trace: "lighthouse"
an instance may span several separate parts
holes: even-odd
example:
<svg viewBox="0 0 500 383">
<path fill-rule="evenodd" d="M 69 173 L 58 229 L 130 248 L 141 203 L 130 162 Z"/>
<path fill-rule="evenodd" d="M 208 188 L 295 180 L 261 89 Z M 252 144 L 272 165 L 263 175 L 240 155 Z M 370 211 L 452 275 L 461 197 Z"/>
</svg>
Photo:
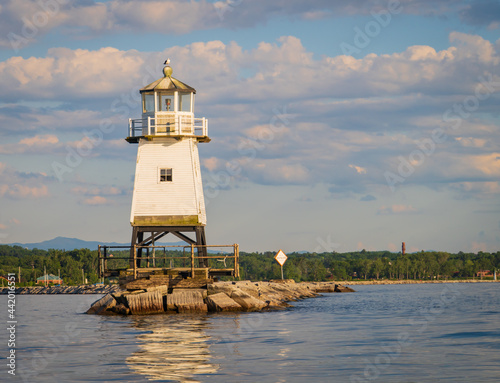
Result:
<svg viewBox="0 0 500 383">
<path fill-rule="evenodd" d="M 141 246 L 154 246 L 156 241 L 170 233 L 189 244 L 197 246 L 200 267 L 207 266 L 205 240 L 206 215 L 198 149 L 198 143 L 209 143 L 207 118 L 195 118 L 194 109 L 196 89 L 173 77 L 173 69 L 169 66 L 170 60 L 165 60 L 163 71 L 163 77 L 140 89 L 142 104 L 142 117 L 137 119 L 129 119 L 128 135 L 126 139 L 130 144 L 138 144 L 136 167 L 130 220 L 132 231 L 131 245 L 139 246 L 137 264 L 140 268 Z"/>
</svg>

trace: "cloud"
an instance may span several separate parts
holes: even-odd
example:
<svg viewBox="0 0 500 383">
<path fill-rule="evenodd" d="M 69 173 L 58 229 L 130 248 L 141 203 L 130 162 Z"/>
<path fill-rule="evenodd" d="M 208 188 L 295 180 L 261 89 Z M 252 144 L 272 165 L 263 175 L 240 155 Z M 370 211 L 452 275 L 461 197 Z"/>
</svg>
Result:
<svg viewBox="0 0 500 383">
<path fill-rule="evenodd" d="M 53 152 L 55 148 L 59 147 L 59 141 L 56 135 L 37 135 L 36 136 L 28 137 L 21 139 L 18 143 L 14 144 L 4 144 L 0 145 L 0 154 L 24 154 L 28 153 L 32 154 L 36 154 L 49 152 Z"/>
<path fill-rule="evenodd" d="M 36 199 L 49 196 L 49 191 L 46 183 L 53 181 L 52 177 L 47 176 L 45 173 L 30 173 L 20 172 L 0 161 L 0 197 L 7 197 L 13 199 Z"/>
<path fill-rule="evenodd" d="M 455 51 L 457 59 L 467 61 L 473 59 L 485 63 L 491 63 L 498 66 L 499 61 L 499 57 L 493 44 L 479 36 L 458 32 L 452 32 L 450 35 L 450 41 L 455 47 L 464 49 L 458 49 Z"/>
<path fill-rule="evenodd" d="M 460 16 L 463 21 L 469 24 L 474 25 L 486 25 L 490 29 L 498 29 L 500 26 L 500 3 L 495 0 L 485 0 L 483 1 L 478 1 L 470 3 L 467 7 L 460 12 Z"/>
<path fill-rule="evenodd" d="M 211 157 L 202 160 L 203 164 L 209 171 L 213 171 L 217 169 L 219 161 L 221 161 L 217 158 L 215 157 Z"/>
<path fill-rule="evenodd" d="M 442 120 L 444 112 L 474 93 L 482 77 L 500 81 L 499 45 L 494 45 L 478 36 L 454 32 L 450 34 L 450 47 L 439 51 L 429 46 L 414 46 L 393 54 L 383 55 L 370 54 L 361 59 L 345 56 L 315 58 L 295 36 L 285 36 L 274 42 L 263 42 L 248 51 L 237 44 L 212 41 L 173 47 L 152 55 L 132 50 L 122 51 L 112 48 L 93 50 L 51 49 L 45 57 L 13 58 L 0 63 L 0 86 L 13 90 L 7 114 L 0 115 L 0 124 L 13 128 L 26 125 L 38 134 L 28 137 L 21 135 L 17 145 L 3 144 L 0 148 L 1 153 L 49 153 L 66 157 L 66 147 L 77 148 L 89 142 L 82 130 L 98 129 L 103 118 L 111 118 L 117 129 L 90 152 L 92 157 L 130 159 L 135 148 L 124 142 L 128 117 L 140 117 L 138 89 L 161 76 L 161 64 L 165 57 L 171 57 L 175 76 L 197 88 L 196 115 L 209 117 L 212 143 L 200 145 L 204 167 L 214 173 L 222 171 L 231 177 L 265 185 L 326 184 L 332 193 L 358 198 L 367 194 L 374 195 L 387 189 L 384 171 L 397 171 L 400 157 L 408 158 L 413 151 L 419 149 L 418 142 L 430 137 L 435 128 L 443 128 L 450 139 L 435 148 L 403 183 L 446 186 L 459 182 L 489 182 L 500 174 L 495 157 L 500 151 L 500 135 L 495 117 L 499 88 L 479 102 L 477 110 L 462 120 L 458 129 Z M 42 98 L 57 105 L 52 108 L 28 108 L 28 112 L 12 102 L 29 99 L 32 104 Z M 76 138 L 60 135 L 79 130 L 83 133 Z"/>
<path fill-rule="evenodd" d="M 389 215 L 410 214 L 415 214 L 419 212 L 419 210 L 410 205 L 396 205 L 388 206 L 382 205 L 379 209 L 377 213 L 379 215 Z"/>
<path fill-rule="evenodd" d="M 310 178 L 309 170 L 302 164 L 285 159 L 269 159 L 265 160 L 261 159 L 255 159 L 245 164 L 243 174 L 254 182 L 266 185 L 290 185 L 307 183 Z"/>
<path fill-rule="evenodd" d="M 61 10 L 60 4 L 62 0 L 52 1 L 55 6 L 52 10 L 44 10 L 39 3 L 45 4 L 50 2 L 37 2 L 34 0 L 7 0 L 2 3 L 0 11 L 0 46 L 7 48 L 16 48 L 18 50 L 30 44 L 35 43 L 40 36 L 57 27 L 63 23 L 67 16 Z"/>
<path fill-rule="evenodd" d="M 92 206 L 103 205 L 113 205 L 117 203 L 117 198 L 129 194 L 129 190 L 116 186 L 105 186 L 95 185 L 88 183 L 82 183 L 70 189 L 70 193 L 78 197 L 79 204 Z"/>
<path fill-rule="evenodd" d="M 62 100 L 98 97 L 114 97 L 130 93 L 132 83 L 142 77 L 140 70 L 146 56 L 135 51 L 122 51 L 110 47 L 92 51 L 80 49 L 74 50 L 66 48 L 52 48 L 48 50 L 47 57 L 43 58 L 32 57 L 25 59 L 21 57 L 13 57 L 0 63 L 0 75 L 5 76 L 0 83 L 11 90 L 9 96 L 3 96 L 4 100 L 10 102 L 21 99 L 26 100 Z"/>
<path fill-rule="evenodd" d="M 367 170 L 365 168 L 361 167 L 351 164 L 349 164 L 349 167 L 353 169 L 355 169 L 355 171 L 359 174 L 366 174 L 367 172 Z"/>
<path fill-rule="evenodd" d="M 352 112 L 362 109 L 376 114 L 386 111 L 401 111 L 406 105 L 410 114 L 420 114 L 410 108 L 416 101 L 425 102 L 423 97 L 438 96 L 448 95 L 474 93 L 479 77 L 488 73 L 497 74 L 499 62 L 498 53 L 493 45 L 480 37 L 455 33 L 451 35 L 452 47 L 438 52 L 429 47 L 409 47 L 405 52 L 388 55 L 368 55 L 360 60 L 345 56 L 325 57 L 315 60 L 295 36 L 281 37 L 277 43 L 262 42 L 255 50 L 244 50 L 235 43 L 225 44 L 219 41 L 192 44 L 182 47 L 173 47 L 154 55 L 148 55 L 135 51 L 122 51 L 112 48 L 105 48 L 95 51 L 59 48 L 50 50 L 45 58 L 12 58 L 0 63 L 0 86 L 13 90 L 4 96 L 5 101 L 36 100 L 94 103 L 98 100 L 105 100 L 98 106 L 101 112 L 83 109 L 54 111 L 49 114 L 26 113 L 16 110 L 20 118 L 29 118 L 31 126 L 49 129 L 75 129 L 84 121 L 98 125 L 105 114 L 117 117 L 123 125 L 133 112 L 139 114 L 138 88 L 161 77 L 161 63 L 165 57 L 173 57 L 174 76 L 186 81 L 200 90 L 197 96 L 197 109 L 204 111 L 210 104 L 210 114 L 223 121 L 222 113 L 242 111 L 239 120 L 230 120 L 235 125 L 255 119 L 253 126 L 244 128 L 250 137 L 258 137 L 266 127 L 255 118 L 259 116 L 258 106 L 275 105 L 278 99 L 290 105 L 289 112 L 320 117 L 331 124 L 362 123 L 361 114 Z M 378 129 L 385 120 L 372 119 L 373 130 Z M 240 74 L 248 68 L 255 74 L 248 78 Z M 297 76 L 301 78 L 304 87 L 296 87 Z"/>
<path fill-rule="evenodd" d="M 46 185 L 34 186 L 30 186 L 19 184 L 8 185 L 6 184 L 0 184 L 0 196 L 5 196 L 17 199 L 32 198 L 37 198 L 44 197 L 48 196 L 48 189 Z"/>
<path fill-rule="evenodd" d="M 373 201 L 377 199 L 377 198 L 372 195 L 366 195 L 360 199 L 360 201 L 367 202 Z"/>
<path fill-rule="evenodd" d="M 14 57 L 0 63 L 0 86 L 13 90 L 3 97 L 10 102 L 18 100 L 56 100 L 61 101 L 107 99 L 107 107 L 111 112 L 125 116 L 131 109 L 138 110 L 140 102 L 137 90 L 146 83 L 156 80 L 161 74 L 161 63 L 165 57 L 173 57 L 174 76 L 183 79 L 187 78 L 198 88 L 210 90 L 199 95 L 203 103 L 217 104 L 221 101 L 235 103 L 262 102 L 264 97 L 270 100 L 281 99 L 315 102 L 322 98 L 339 98 L 343 100 L 361 97 L 366 107 L 377 100 L 365 99 L 372 96 L 396 95 L 418 92 L 425 94 L 453 94 L 456 90 L 473 92 L 478 82 L 478 76 L 486 73 L 495 73 L 500 60 L 494 46 L 488 41 L 480 37 L 454 32 L 449 36 L 453 47 L 437 52 L 432 47 L 420 46 L 410 47 L 402 53 L 378 56 L 371 54 L 361 59 L 346 56 L 326 57 L 315 60 L 295 36 L 284 36 L 275 43 L 262 42 L 256 49 L 243 51 L 236 43 L 224 44 L 219 41 L 191 44 L 184 47 L 173 47 L 151 56 L 137 51 L 123 51 L 113 48 L 104 48 L 94 51 L 78 49 L 56 48 L 50 49 L 46 58 L 28 58 Z M 240 73 L 245 69 L 251 69 L 254 75 L 244 78 Z M 296 78 L 301 77 L 302 87 L 296 87 Z M 459 75 L 462 82 L 453 81 Z M 46 123 L 51 126 L 57 119 Z"/>
<path fill-rule="evenodd" d="M 460 198 L 467 198 L 486 199 L 497 198 L 500 194 L 500 182 L 496 181 L 482 182 L 476 181 L 474 182 L 459 182 L 450 184 L 450 188 L 455 191 Z"/>
<path fill-rule="evenodd" d="M 485 138 L 464 137 L 463 137 L 456 137 L 455 139 L 460 142 L 461 145 L 465 147 L 483 148 L 484 146 L 488 144 L 488 140 Z"/>
<path fill-rule="evenodd" d="M 131 32 L 173 34 L 184 34 L 202 30 L 217 29 L 240 29 L 252 27 L 279 18 L 312 20 L 323 19 L 335 19 L 348 15 L 370 16 L 370 12 L 387 12 L 388 2 L 384 1 L 358 0 L 354 2 L 345 2 L 322 0 L 313 0 L 306 3 L 301 0 L 281 0 L 270 2 L 266 0 L 242 1 L 223 0 L 214 2 L 204 1 L 166 0 L 114 0 L 102 2 L 92 1 L 68 0 L 39 1 L 33 0 L 5 0 L 0 11 L 0 47 L 21 49 L 35 42 L 55 28 L 74 39 L 94 38 L 106 33 Z M 466 4 L 459 0 L 438 0 L 431 2 L 424 0 L 400 0 L 398 10 L 403 14 L 450 17 L 458 13 L 464 22 L 474 25 L 485 25 L 491 27 L 498 23 L 498 3 L 494 1 Z"/>
<path fill-rule="evenodd" d="M 85 185 L 86 186 L 78 186 L 71 188 L 71 192 L 75 194 L 87 196 L 114 196 L 123 195 L 127 194 L 126 190 L 115 186 L 106 186 L 102 187 Z"/>
<path fill-rule="evenodd" d="M 53 135 L 49 135 L 41 136 L 38 135 L 34 137 L 29 137 L 22 139 L 19 143 L 20 145 L 24 145 L 32 147 L 42 145 L 40 146 L 51 145 L 58 143 L 59 141 L 57 137 Z"/>
<path fill-rule="evenodd" d="M 304 196 L 299 197 L 297 200 L 299 202 L 312 202 L 312 198 L 304 195 Z"/>
<path fill-rule="evenodd" d="M 82 203 L 86 205 L 96 206 L 97 205 L 106 205 L 110 203 L 110 202 L 107 198 L 100 196 L 94 196 L 90 198 L 83 199 Z"/>
<path fill-rule="evenodd" d="M 428 158 L 429 165 L 424 169 L 421 170 L 419 177 L 424 175 L 441 180 L 441 182 L 448 182 L 451 184 L 462 183 L 469 185 L 476 183 L 479 185 L 496 183 L 496 180 L 500 179 L 500 152 L 491 152 L 487 150 L 480 154 L 455 151 L 453 144 L 446 151 L 442 151 Z"/>
</svg>

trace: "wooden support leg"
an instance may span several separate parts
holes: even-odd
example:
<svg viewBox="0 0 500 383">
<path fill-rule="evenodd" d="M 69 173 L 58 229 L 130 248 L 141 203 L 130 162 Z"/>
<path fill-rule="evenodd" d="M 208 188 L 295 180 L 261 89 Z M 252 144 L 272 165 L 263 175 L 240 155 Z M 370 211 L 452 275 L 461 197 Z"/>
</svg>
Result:
<svg viewBox="0 0 500 383">
<path fill-rule="evenodd" d="M 139 268 L 141 267 L 142 249 L 143 248 L 138 248 L 137 251 L 137 258 L 136 262 L 137 268 Z M 143 240 L 144 236 L 144 232 L 140 231 L 139 231 L 137 235 L 137 239 L 138 243 L 141 243 Z"/>
<path fill-rule="evenodd" d="M 198 255 L 199 259 L 199 267 L 208 267 L 208 259 L 206 258 L 199 258 L 202 257 L 206 257 L 207 255 L 206 240 L 204 228 L 203 226 L 198 226 L 195 228 L 196 232 L 196 239 L 197 245 L 202 245 L 202 247 L 198 247 L 197 250 Z"/>
<path fill-rule="evenodd" d="M 134 226 L 132 232 L 131 245 L 129 261 L 129 266 L 130 268 L 134 268 L 134 256 L 133 247 L 136 243 L 137 245 L 137 236 L 138 228 Z"/>
</svg>

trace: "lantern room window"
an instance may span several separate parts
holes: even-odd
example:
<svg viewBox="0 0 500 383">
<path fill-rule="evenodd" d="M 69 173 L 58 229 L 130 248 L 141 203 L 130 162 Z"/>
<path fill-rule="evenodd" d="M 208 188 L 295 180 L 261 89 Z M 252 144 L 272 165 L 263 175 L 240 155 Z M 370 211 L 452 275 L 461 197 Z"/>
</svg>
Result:
<svg viewBox="0 0 500 383">
<path fill-rule="evenodd" d="M 161 167 L 159 177 L 160 175 L 159 182 L 172 182 L 173 180 L 173 175 L 172 168 L 162 168 Z"/>
<path fill-rule="evenodd" d="M 167 112 L 171 112 L 175 111 L 174 106 L 174 95 L 164 94 L 159 94 L 159 96 L 158 107 L 159 111 Z"/>
<path fill-rule="evenodd" d="M 182 94 L 182 92 L 179 96 L 179 100 L 180 104 L 179 107 L 179 111 L 186 112 L 191 112 L 191 93 L 187 93 Z"/>
<path fill-rule="evenodd" d="M 153 112 L 155 111 L 154 94 L 150 93 L 145 93 L 147 94 L 143 94 L 143 113 Z"/>
</svg>

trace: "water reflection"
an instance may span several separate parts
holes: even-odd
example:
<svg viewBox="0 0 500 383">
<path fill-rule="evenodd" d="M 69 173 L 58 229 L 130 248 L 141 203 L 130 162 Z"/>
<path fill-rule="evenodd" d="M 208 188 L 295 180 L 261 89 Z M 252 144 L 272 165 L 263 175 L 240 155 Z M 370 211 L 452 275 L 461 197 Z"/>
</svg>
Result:
<svg viewBox="0 0 500 383">
<path fill-rule="evenodd" d="M 158 380 L 182 382 L 197 382 L 195 375 L 202 374 L 211 374 L 217 372 L 218 366 L 210 363 L 209 336 L 204 333 L 207 326 L 207 318 L 199 316 L 158 315 L 134 318 L 134 327 L 146 331 L 138 336 L 140 350 L 133 353 L 126 361 L 130 369 L 150 380 Z"/>
</svg>

